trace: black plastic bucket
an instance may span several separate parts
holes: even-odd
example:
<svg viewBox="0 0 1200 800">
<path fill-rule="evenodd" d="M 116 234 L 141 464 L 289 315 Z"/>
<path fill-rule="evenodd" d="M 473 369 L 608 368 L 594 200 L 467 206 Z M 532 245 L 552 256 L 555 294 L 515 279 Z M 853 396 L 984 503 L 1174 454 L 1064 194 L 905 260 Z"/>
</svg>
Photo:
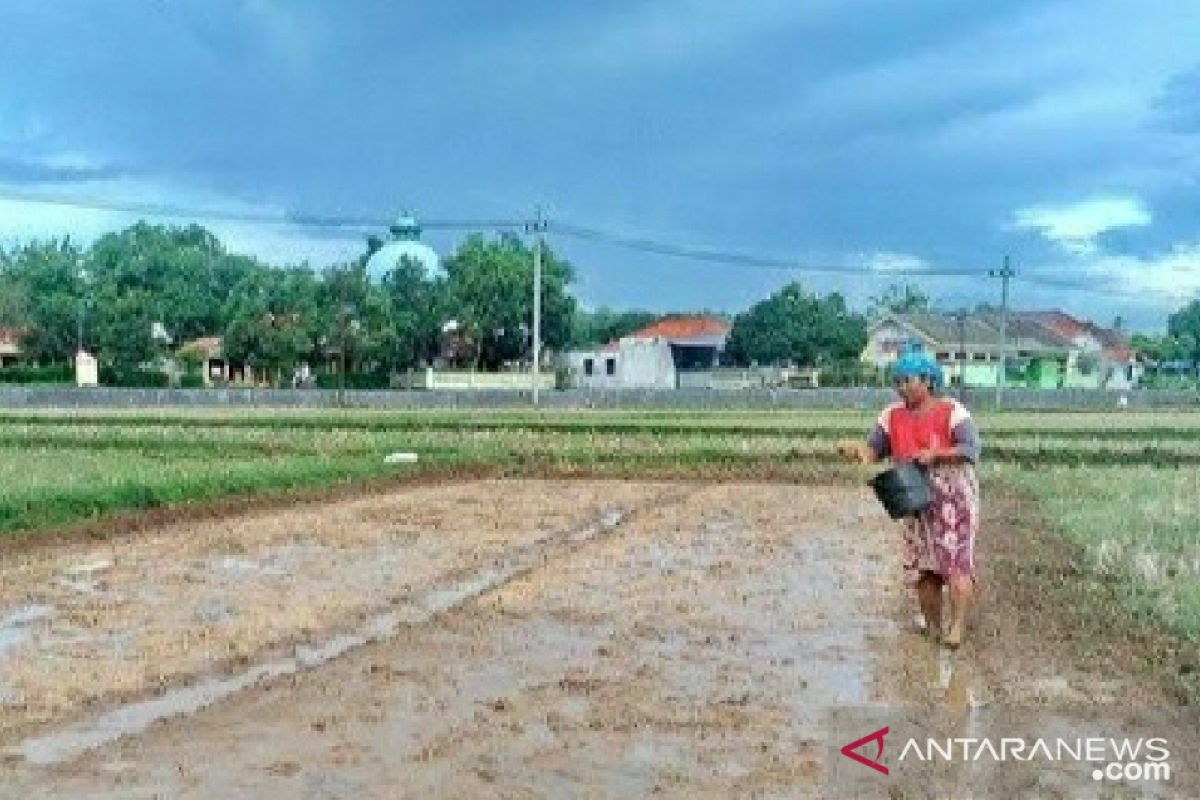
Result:
<svg viewBox="0 0 1200 800">
<path fill-rule="evenodd" d="M 869 482 L 879 500 L 891 518 L 897 519 L 916 515 L 928 507 L 932 500 L 932 493 L 927 474 L 923 468 L 913 463 L 905 462 L 877 474 Z"/>
</svg>

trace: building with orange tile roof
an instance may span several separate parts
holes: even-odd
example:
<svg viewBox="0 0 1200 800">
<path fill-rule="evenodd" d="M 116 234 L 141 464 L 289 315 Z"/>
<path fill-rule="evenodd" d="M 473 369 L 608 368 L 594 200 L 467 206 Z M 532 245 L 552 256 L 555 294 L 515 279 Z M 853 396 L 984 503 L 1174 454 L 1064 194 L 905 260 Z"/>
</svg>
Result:
<svg viewBox="0 0 1200 800">
<path fill-rule="evenodd" d="M 706 315 L 675 315 L 662 318 L 614 342 L 609 342 L 593 350 L 571 351 L 565 356 L 574 385 L 587 388 L 678 388 L 684 380 L 690 385 L 703 384 L 705 375 L 714 371 L 720 362 L 731 327 L 724 319 Z"/>
</svg>

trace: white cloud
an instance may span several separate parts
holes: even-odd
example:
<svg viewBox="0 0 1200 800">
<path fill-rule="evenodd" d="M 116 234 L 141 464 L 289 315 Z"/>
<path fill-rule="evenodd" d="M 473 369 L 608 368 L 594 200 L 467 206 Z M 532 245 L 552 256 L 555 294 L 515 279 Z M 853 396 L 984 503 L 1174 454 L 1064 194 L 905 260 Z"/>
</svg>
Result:
<svg viewBox="0 0 1200 800">
<path fill-rule="evenodd" d="M 1200 241 L 1174 245 L 1169 251 L 1147 257 L 1116 255 L 1102 255 L 1085 263 L 1086 272 L 1100 281 L 1107 281 L 1129 293 L 1131 298 L 1141 297 L 1149 302 L 1157 302 L 1172 307 L 1182 304 L 1192 297 L 1200 297 Z"/>
<path fill-rule="evenodd" d="M 909 272 L 920 271 L 928 268 L 928 263 L 915 255 L 883 251 L 870 254 L 863 259 L 865 263 L 872 271 L 884 273 L 891 272 Z"/>
<path fill-rule="evenodd" d="M 1033 230 L 1072 253 L 1082 255 L 1096 253 L 1095 237 L 1107 231 L 1129 227 L 1143 227 L 1152 223 L 1152 216 L 1140 199 L 1128 197 L 1097 197 L 1071 204 L 1052 206 L 1047 205 L 1027 207 L 1015 212 L 1013 223 L 1018 229 Z"/>
<path fill-rule="evenodd" d="M 24 187 L 0 187 L 0 246 L 11 248 L 31 241 L 66 237 L 86 246 L 104 234 L 119 231 L 141 219 L 158 224 L 184 225 L 198 222 L 216 234 L 231 252 L 253 255 L 270 264 L 283 265 L 307 262 L 316 268 L 353 259 L 365 249 L 365 242 L 352 238 L 329 238 L 295 225 L 230 221 L 205 217 L 203 213 L 176 216 L 144 213 L 138 209 L 156 206 L 168 209 L 197 209 L 217 216 L 246 215 L 285 219 L 283 210 L 266 204 L 252 204 L 209 192 L 182 189 L 140 180 L 124 179 L 71 184 L 56 184 L 52 193 L 40 193 Z M 80 201 L 75 205 L 59 201 L 64 198 Z"/>
</svg>

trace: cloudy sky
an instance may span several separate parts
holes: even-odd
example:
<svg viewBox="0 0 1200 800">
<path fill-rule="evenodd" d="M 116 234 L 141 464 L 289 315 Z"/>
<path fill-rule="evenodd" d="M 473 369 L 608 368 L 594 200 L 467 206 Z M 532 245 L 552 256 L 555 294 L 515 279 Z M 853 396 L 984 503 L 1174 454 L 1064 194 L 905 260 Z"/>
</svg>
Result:
<svg viewBox="0 0 1200 800">
<path fill-rule="evenodd" d="M 526 217 L 540 204 L 551 219 L 676 244 L 736 251 L 808 264 L 864 267 L 861 276 L 700 263 L 555 236 L 551 241 L 578 266 L 576 293 L 586 305 L 737 311 L 791 279 L 865 303 L 901 271 L 986 270 L 1012 254 L 1017 308 L 1061 307 L 1108 323 L 1115 315 L 1150 331 L 1200 290 L 1200 1 L 1192 0 L 805 0 L 688 0 L 557 2 L 350 0 L 107 0 L 0 0 L 0 245 L 64 233 L 85 240 L 133 221 L 131 213 L 34 202 L 31 198 L 84 199 L 110 205 L 157 204 L 228 214 L 355 216 L 388 220 L 405 207 L 430 220 Z M 231 246 L 279 263 L 327 264 L 359 253 L 362 241 L 309 227 L 208 222 Z M 946 307 L 999 298 L 997 280 L 926 276 L 915 281 Z M 452 234 L 431 232 L 426 239 L 442 252 L 455 246 Z"/>
</svg>

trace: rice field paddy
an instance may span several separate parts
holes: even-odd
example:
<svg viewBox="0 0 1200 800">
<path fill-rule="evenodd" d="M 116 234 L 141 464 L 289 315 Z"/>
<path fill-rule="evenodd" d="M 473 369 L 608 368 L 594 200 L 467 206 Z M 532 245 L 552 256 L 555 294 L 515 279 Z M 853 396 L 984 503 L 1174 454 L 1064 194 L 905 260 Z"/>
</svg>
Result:
<svg viewBox="0 0 1200 800">
<path fill-rule="evenodd" d="M 526 786 L 545 796 L 583 795 L 813 796 L 826 766 L 814 713 L 846 703 L 990 704 L 1073 703 L 1100 708 L 1200 700 L 1200 412 L 982 413 L 985 595 L 974 641 L 954 658 L 903 631 L 906 599 L 894 572 L 895 526 L 880 513 L 864 484 L 872 469 L 839 462 L 835 442 L 865 436 L 875 416 L 864 412 L 490 411 L 0 411 L 0 552 L 9 579 L 0 592 L 0 745 L 22 765 L 2 775 L 21 795 L 124 797 L 134 788 L 149 794 L 296 796 L 325 774 L 349 781 L 341 797 L 392 785 L 400 773 L 426 796 L 479 796 L 494 786 Z M 704 764 L 741 761 L 742 771 L 714 774 Z M 156 514 L 162 518 L 130 537 L 111 537 Z M 416 453 L 417 463 L 388 463 L 396 452 Z M 1078 648 L 1107 647 L 1094 661 Z"/>
</svg>

